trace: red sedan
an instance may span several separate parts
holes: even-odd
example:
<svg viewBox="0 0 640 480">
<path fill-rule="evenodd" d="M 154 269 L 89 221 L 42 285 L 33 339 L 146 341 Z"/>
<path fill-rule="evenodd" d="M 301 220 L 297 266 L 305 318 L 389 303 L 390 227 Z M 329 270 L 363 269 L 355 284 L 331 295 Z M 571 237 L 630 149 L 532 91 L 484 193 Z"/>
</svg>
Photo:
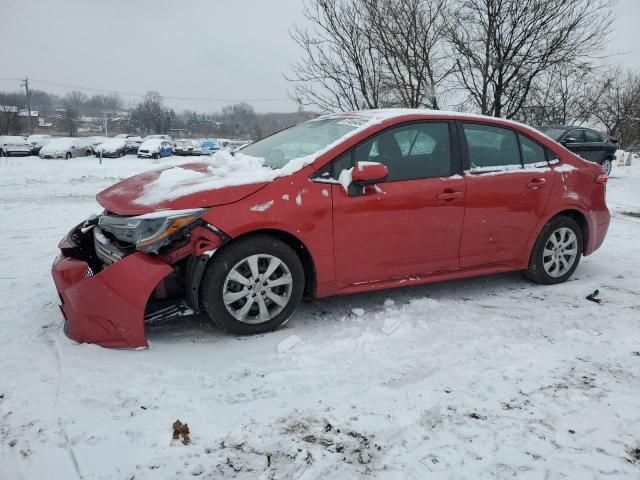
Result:
<svg viewBox="0 0 640 480">
<path fill-rule="evenodd" d="M 96 196 L 105 212 L 76 226 L 60 244 L 61 253 L 53 264 L 53 275 L 60 298 L 68 337 L 109 347 L 145 347 L 144 320 L 193 312 L 206 314 L 218 326 L 240 335 L 272 331 L 292 317 L 305 293 L 317 298 L 519 270 L 536 283 L 553 284 L 566 281 L 576 269 L 582 255 L 592 254 L 603 242 L 610 220 L 605 201 L 606 176 L 600 166 L 585 161 L 541 133 L 518 123 L 488 117 L 421 110 L 380 110 L 327 115 L 298 125 L 250 145 L 234 154 L 219 154 L 211 161 L 147 172 L 114 185 Z"/>
</svg>

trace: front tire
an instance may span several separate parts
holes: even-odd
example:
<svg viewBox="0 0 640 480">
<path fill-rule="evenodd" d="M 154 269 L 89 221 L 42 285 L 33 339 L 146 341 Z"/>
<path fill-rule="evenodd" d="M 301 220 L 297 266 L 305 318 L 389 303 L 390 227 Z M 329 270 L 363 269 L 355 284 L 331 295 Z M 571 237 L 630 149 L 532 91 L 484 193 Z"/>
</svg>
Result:
<svg viewBox="0 0 640 480">
<path fill-rule="evenodd" d="M 295 313 L 303 296 L 305 281 L 305 274 L 300 259 L 289 246 L 273 237 L 265 235 L 257 235 L 233 242 L 213 258 L 206 269 L 200 289 L 201 304 L 204 311 L 214 323 L 224 329 L 239 335 L 257 334 L 274 330 L 286 322 Z"/>
<path fill-rule="evenodd" d="M 71 158 L 72 157 L 71 153 L 66 153 L 65 158 L 67 160 Z"/>
<path fill-rule="evenodd" d="M 527 278 L 536 283 L 547 285 L 556 284 L 564 282 L 571 276 L 578 266 L 583 249 L 583 237 L 581 228 L 573 218 L 563 216 L 557 216 L 547 223 L 540 234 L 534 246 L 530 259 L 529 266 L 525 274 Z"/>
</svg>

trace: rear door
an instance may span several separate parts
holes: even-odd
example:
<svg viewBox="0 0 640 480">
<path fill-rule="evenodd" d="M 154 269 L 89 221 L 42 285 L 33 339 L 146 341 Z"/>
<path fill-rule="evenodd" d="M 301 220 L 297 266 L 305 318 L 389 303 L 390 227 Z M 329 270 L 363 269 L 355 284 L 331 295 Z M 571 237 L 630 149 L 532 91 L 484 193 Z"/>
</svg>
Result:
<svg viewBox="0 0 640 480">
<path fill-rule="evenodd" d="M 465 214 L 460 253 L 460 268 L 503 263 L 507 265 L 522 255 L 525 246 L 546 208 L 555 178 L 548 164 L 546 151 L 542 146 L 526 136 L 508 128 L 464 121 L 459 128 L 466 166 L 465 175 L 467 190 Z"/>
<path fill-rule="evenodd" d="M 334 254 L 336 281 L 343 286 L 385 280 L 398 279 L 457 269 L 459 260 L 459 249 L 464 213 L 465 182 L 460 173 L 460 158 L 455 140 L 455 124 L 443 122 L 417 122 L 388 129 L 368 139 L 334 162 L 333 177 L 338 178 L 341 171 L 363 161 L 384 163 L 389 169 L 388 181 L 366 188 L 363 195 L 349 196 L 341 185 L 332 186 Z"/>
<path fill-rule="evenodd" d="M 561 142 L 564 146 L 584 159 L 589 161 L 589 148 L 586 142 L 585 131 L 586 130 L 579 128 L 568 131 L 561 140 Z"/>
<path fill-rule="evenodd" d="M 587 129 L 583 129 L 585 137 L 584 151 L 586 156 L 584 158 L 596 163 L 601 163 L 601 162 L 607 154 L 604 137 L 599 133 L 593 130 Z"/>
</svg>

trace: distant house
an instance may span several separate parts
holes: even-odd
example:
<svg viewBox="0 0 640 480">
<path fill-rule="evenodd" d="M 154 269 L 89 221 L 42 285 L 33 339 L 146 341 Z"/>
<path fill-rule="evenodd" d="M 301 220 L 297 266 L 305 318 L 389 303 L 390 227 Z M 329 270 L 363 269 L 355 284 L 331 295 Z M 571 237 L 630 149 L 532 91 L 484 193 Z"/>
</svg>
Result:
<svg viewBox="0 0 640 480">
<path fill-rule="evenodd" d="M 29 113 L 28 111 L 17 106 L 7 105 L 0 105 L 0 134 L 16 134 L 25 133 L 38 125 L 39 114 L 38 111 L 31 111 L 31 123 L 29 120 Z"/>
</svg>

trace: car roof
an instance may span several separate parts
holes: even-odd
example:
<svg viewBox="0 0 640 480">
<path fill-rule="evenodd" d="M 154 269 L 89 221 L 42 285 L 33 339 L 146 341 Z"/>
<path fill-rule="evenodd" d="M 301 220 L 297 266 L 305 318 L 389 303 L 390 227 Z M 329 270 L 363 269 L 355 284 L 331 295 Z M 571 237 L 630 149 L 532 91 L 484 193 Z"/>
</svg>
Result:
<svg viewBox="0 0 640 480">
<path fill-rule="evenodd" d="M 477 114 L 442 110 L 422 109 L 396 108 L 388 109 L 375 109 L 354 111 L 333 113 L 321 116 L 309 121 L 334 118 L 352 118 L 367 122 L 371 125 L 378 123 L 392 123 L 393 121 L 430 119 L 451 120 L 478 121 L 482 123 L 489 123 L 498 126 L 513 127 L 530 132 L 533 136 L 543 135 L 540 131 L 528 125 L 513 120 Z"/>
</svg>

